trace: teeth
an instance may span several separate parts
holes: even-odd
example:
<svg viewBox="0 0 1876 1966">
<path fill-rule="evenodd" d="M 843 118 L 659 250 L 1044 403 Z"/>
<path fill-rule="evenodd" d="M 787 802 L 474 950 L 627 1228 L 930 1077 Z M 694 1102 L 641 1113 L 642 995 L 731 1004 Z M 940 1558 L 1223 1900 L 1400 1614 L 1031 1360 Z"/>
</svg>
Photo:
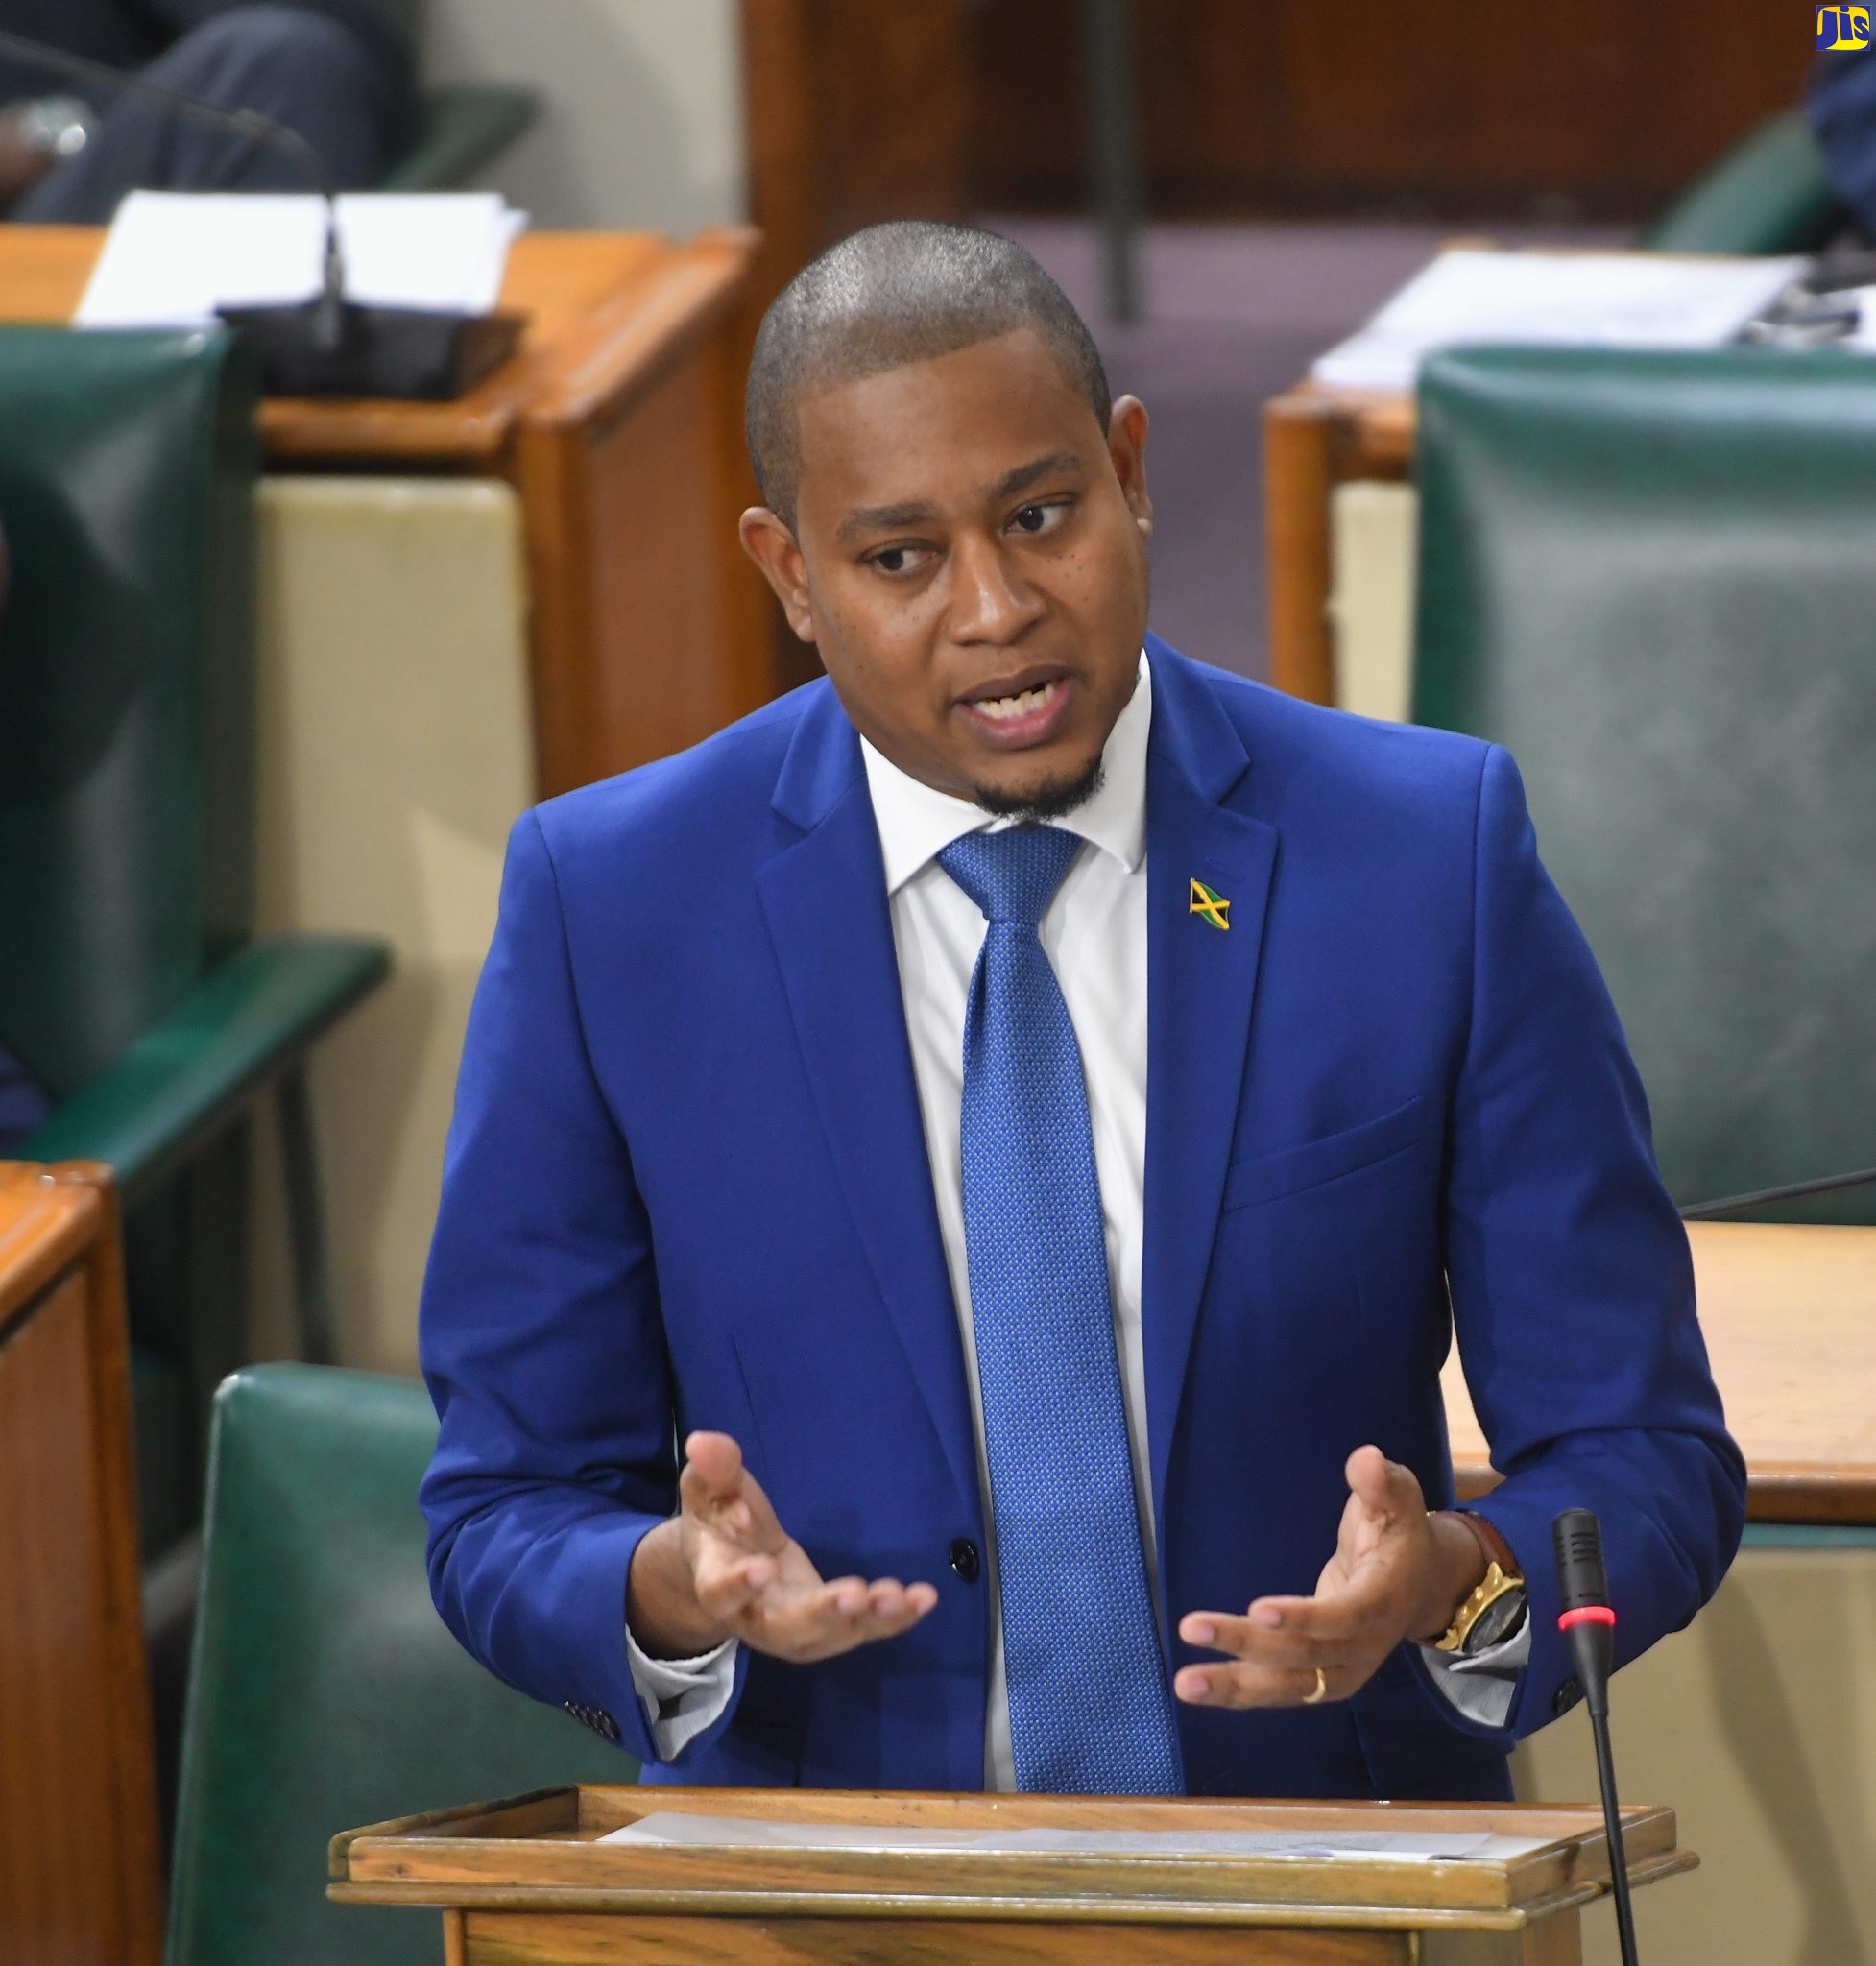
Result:
<svg viewBox="0 0 1876 1966">
<path fill-rule="evenodd" d="M 1015 695 L 995 699 L 974 699 L 973 707 L 994 720 L 1013 720 L 1033 711 L 1046 701 L 1057 686 L 1052 681 Z"/>
</svg>

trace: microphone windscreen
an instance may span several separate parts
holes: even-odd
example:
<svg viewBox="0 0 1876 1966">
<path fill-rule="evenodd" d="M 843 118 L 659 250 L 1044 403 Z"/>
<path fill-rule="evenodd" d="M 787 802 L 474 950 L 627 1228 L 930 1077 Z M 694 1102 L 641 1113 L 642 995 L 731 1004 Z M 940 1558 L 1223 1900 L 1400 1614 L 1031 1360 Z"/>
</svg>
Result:
<svg viewBox="0 0 1876 1966">
<path fill-rule="evenodd" d="M 1572 1508 L 1561 1513 L 1553 1521 L 1553 1534 L 1562 1609 L 1565 1613 L 1592 1606 L 1603 1607 L 1608 1605 L 1607 1585 L 1599 1521 L 1591 1511 Z"/>
</svg>

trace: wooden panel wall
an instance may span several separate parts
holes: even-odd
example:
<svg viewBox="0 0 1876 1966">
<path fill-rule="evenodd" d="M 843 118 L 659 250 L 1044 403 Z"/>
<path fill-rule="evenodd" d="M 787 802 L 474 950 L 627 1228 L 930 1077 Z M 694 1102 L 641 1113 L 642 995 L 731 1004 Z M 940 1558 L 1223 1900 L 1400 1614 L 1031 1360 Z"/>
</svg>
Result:
<svg viewBox="0 0 1876 1966">
<path fill-rule="evenodd" d="M 744 64 L 750 149 L 751 220 L 763 231 L 766 250 L 756 283 L 763 305 L 814 253 L 854 228 L 889 217 L 963 218 L 970 207 L 971 0 L 743 0 Z"/>
<path fill-rule="evenodd" d="M 1388 5 L 1335 5 L 1334 0 L 1135 0 L 1136 50 L 1150 202 L 1156 212 L 1210 215 L 1377 209 L 1489 216 L 1552 209 L 1639 218 L 1661 204 L 1758 120 L 1796 102 L 1814 48 L 1810 8 L 1768 8 L 1762 0 L 1555 0 L 1542 9 L 1486 5 L 1482 0 L 1388 0 Z M 987 0 L 972 15 L 974 196 L 988 209 L 1070 208 L 1087 200 L 1075 0 Z M 907 0 L 893 16 L 920 13 L 920 0 Z"/>
<path fill-rule="evenodd" d="M 0 1960 L 80 1966 L 159 1966 L 162 1944 L 155 1783 L 140 1608 L 126 1331 L 115 1211 L 105 1168 L 74 1165 L 49 1171 L 0 1161 Z"/>
</svg>

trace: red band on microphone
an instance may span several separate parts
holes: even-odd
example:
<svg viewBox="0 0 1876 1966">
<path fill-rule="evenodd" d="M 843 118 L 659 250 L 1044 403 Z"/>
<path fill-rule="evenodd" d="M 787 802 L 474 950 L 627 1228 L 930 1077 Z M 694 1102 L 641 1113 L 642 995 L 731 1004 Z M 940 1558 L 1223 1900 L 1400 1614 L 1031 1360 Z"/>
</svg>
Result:
<svg viewBox="0 0 1876 1966">
<path fill-rule="evenodd" d="M 1596 1623 L 1611 1626 L 1616 1624 L 1616 1614 L 1607 1606 L 1592 1605 L 1563 1612 L 1558 1618 L 1558 1629 L 1566 1632 L 1580 1623 Z"/>
</svg>

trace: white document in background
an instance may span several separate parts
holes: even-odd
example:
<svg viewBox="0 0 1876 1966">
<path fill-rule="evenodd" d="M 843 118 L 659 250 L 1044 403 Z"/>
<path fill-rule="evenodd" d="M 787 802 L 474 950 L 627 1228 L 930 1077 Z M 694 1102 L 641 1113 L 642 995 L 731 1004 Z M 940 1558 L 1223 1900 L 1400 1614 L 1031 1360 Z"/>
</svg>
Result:
<svg viewBox="0 0 1876 1966">
<path fill-rule="evenodd" d="M 1042 1854 L 1178 1858 L 1196 1856 L 1274 1857 L 1319 1859 L 1351 1857 L 1420 1863 L 1437 1860 L 1508 1859 L 1544 1847 L 1544 1839 L 1512 1837 L 1481 1833 L 1419 1834 L 1385 1830 L 1317 1832 L 1133 1831 L 1080 1831 L 1062 1829 L 955 1831 L 860 1825 L 810 1824 L 657 1810 L 598 1839 L 602 1843 L 661 1848 L 689 1847 L 987 1854 Z"/>
<path fill-rule="evenodd" d="M 1700 348 L 1722 346 L 1805 268 L 1802 258 L 1701 258 L 1644 253 L 1574 253 L 1457 249 L 1444 252 L 1390 300 L 1365 327 L 1317 360 L 1311 372 L 1317 381 L 1339 388 L 1410 391 L 1424 356 L 1442 347 L 1478 342 L 1643 348 Z"/>
<path fill-rule="evenodd" d="M 183 327 L 212 323 L 217 306 L 292 304 L 308 299 L 321 286 L 325 225 L 324 200 L 301 194 L 195 194 L 136 191 L 121 203 L 73 324 L 83 327 Z M 362 303 L 487 313 L 496 304 L 511 244 L 527 226 L 526 215 L 509 208 L 498 192 L 341 194 L 336 203 L 348 298 Z"/>
</svg>

